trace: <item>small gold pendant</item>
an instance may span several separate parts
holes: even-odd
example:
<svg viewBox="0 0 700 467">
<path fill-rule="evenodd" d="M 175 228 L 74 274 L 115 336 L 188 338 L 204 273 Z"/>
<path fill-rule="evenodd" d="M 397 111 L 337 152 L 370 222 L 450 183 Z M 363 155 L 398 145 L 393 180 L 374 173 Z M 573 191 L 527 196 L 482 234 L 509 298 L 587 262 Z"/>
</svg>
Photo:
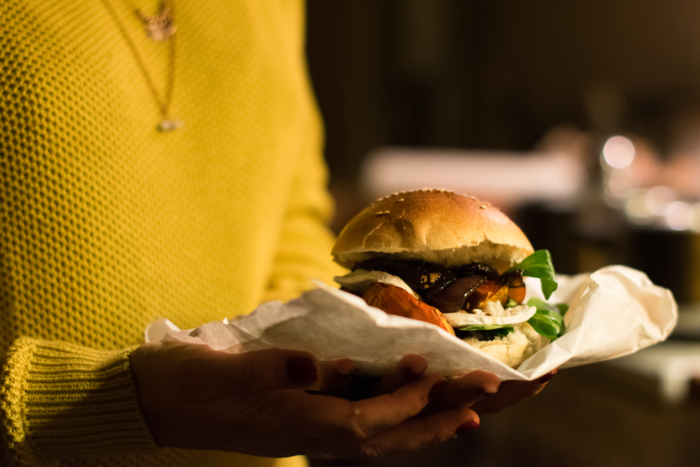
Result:
<svg viewBox="0 0 700 467">
<path fill-rule="evenodd" d="M 177 29 L 172 16 L 171 8 L 164 3 L 160 3 L 159 10 L 155 15 L 149 16 L 145 15 L 141 10 L 136 10 L 139 17 L 144 24 L 145 31 L 149 38 L 159 42 L 167 40 L 176 33 Z"/>
<path fill-rule="evenodd" d="M 173 119 L 165 119 L 160 122 L 157 127 L 157 130 L 162 133 L 169 133 L 181 128 L 184 124 L 183 120 Z"/>
</svg>

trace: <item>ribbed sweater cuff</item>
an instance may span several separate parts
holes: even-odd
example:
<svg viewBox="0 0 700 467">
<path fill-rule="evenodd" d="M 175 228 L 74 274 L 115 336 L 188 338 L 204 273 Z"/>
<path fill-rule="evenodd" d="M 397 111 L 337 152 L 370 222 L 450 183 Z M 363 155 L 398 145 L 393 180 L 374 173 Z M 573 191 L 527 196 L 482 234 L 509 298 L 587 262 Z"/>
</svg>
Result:
<svg viewBox="0 0 700 467">
<path fill-rule="evenodd" d="M 11 444 L 17 450 L 47 460 L 109 453 L 142 452 L 157 449 L 140 410 L 129 358 L 132 349 L 115 352 L 94 350 L 64 343 L 22 338 L 17 341 L 8 357 L 0 402 Z"/>
</svg>

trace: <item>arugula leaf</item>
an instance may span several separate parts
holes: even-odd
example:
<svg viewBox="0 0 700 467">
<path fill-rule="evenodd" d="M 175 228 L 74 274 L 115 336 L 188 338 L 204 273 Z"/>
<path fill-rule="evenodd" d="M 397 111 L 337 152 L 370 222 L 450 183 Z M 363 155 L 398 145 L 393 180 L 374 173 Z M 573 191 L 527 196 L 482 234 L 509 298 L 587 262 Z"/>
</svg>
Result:
<svg viewBox="0 0 700 467">
<path fill-rule="evenodd" d="M 565 315 L 569 308 L 569 305 L 568 305 L 564 303 L 560 303 L 555 305 L 557 308 L 562 317 L 565 316 Z"/>
<path fill-rule="evenodd" d="M 476 331 L 488 333 L 494 337 L 504 337 L 515 331 L 512 325 L 490 325 L 486 324 L 484 325 L 475 325 L 463 327 L 458 329 L 462 331 Z"/>
<path fill-rule="evenodd" d="M 505 272 L 508 272 L 519 269 L 523 270 L 523 275 L 541 279 L 542 291 L 547 300 L 558 286 L 550 252 L 547 250 L 537 250 L 517 265 L 509 269 Z"/>
<path fill-rule="evenodd" d="M 538 298 L 531 298 L 527 301 L 527 305 L 531 307 L 535 307 L 539 310 L 547 310 L 559 313 L 559 309 L 556 306 Z"/>
<path fill-rule="evenodd" d="M 562 303 L 554 305 L 546 302 L 538 298 L 530 298 L 527 303 L 528 306 L 534 306 L 538 309 L 536 313 L 528 322 L 538 333 L 552 340 L 562 336 L 565 333 L 566 327 L 563 321 L 563 316 L 568 311 L 569 305 Z"/>
<path fill-rule="evenodd" d="M 504 337 L 513 332 L 514 332 L 514 328 L 510 326 L 506 327 L 505 327 L 492 330 L 491 333 L 497 337 Z"/>
<path fill-rule="evenodd" d="M 559 332 L 557 336 L 557 337 L 561 337 L 566 331 L 566 326 L 563 320 L 562 319 L 561 326 L 561 327 Z"/>
<path fill-rule="evenodd" d="M 512 330 L 512 326 L 508 325 L 488 324 L 483 324 L 479 325 L 471 325 L 457 328 L 460 330 L 465 331 L 491 331 L 496 329 L 511 328 Z"/>
<path fill-rule="evenodd" d="M 538 309 L 534 316 L 527 321 L 535 330 L 535 331 L 553 341 L 557 339 L 562 331 L 563 321 L 562 317 L 558 312 L 554 312 L 550 310 L 546 310 Z"/>
</svg>

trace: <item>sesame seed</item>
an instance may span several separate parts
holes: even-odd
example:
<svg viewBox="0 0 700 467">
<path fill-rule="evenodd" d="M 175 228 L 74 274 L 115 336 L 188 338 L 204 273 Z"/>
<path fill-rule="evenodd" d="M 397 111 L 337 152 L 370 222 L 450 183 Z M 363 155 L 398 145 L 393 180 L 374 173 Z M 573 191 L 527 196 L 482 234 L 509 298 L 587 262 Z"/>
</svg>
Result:
<svg viewBox="0 0 700 467">
<path fill-rule="evenodd" d="M 482 205 L 481 204 L 480 209 L 486 209 L 486 205 Z"/>
</svg>

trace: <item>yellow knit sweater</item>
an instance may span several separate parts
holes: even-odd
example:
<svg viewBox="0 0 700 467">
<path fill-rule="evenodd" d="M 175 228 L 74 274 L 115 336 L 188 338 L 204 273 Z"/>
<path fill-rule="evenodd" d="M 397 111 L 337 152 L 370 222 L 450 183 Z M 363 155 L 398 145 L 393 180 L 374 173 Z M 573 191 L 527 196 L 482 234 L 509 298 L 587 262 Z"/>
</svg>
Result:
<svg viewBox="0 0 700 467">
<path fill-rule="evenodd" d="M 183 127 L 169 135 L 155 131 L 162 114 L 145 78 L 148 73 L 162 98 L 171 64 L 168 44 L 149 41 L 133 8 L 155 13 L 158 0 L 0 0 L 0 350 L 4 363 L 0 401 L 2 428 L 1 465 L 51 465 L 82 466 L 244 466 L 272 465 L 274 461 L 233 454 L 157 449 L 139 410 L 129 363 L 129 349 L 142 342 L 146 324 L 165 316 L 184 329 L 249 311 L 266 298 L 289 298 L 309 286 L 309 277 L 329 278 L 332 273 L 329 254 L 331 238 L 324 224 L 330 211 L 320 147 L 320 125 L 304 65 L 302 0 L 175 0 L 178 27 L 172 115 L 185 122 Z"/>
</svg>

